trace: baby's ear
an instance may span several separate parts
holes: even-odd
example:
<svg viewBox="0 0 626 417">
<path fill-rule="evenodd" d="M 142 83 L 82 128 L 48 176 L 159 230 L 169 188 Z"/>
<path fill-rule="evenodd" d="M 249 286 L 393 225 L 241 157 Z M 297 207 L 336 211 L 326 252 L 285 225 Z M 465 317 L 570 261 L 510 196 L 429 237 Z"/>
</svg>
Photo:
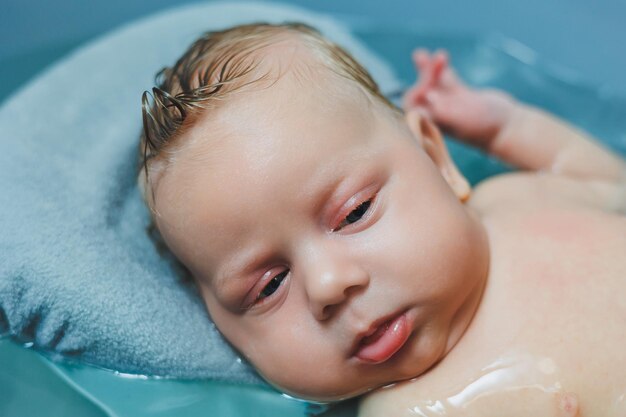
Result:
<svg viewBox="0 0 626 417">
<path fill-rule="evenodd" d="M 440 131 L 436 125 L 428 118 L 421 114 L 418 109 L 412 109 L 405 114 L 407 124 L 415 139 L 421 146 L 438 168 L 442 175 L 458 198 L 464 203 L 469 197 L 471 188 L 466 178 L 461 174 L 448 152 L 446 144 Z"/>
</svg>

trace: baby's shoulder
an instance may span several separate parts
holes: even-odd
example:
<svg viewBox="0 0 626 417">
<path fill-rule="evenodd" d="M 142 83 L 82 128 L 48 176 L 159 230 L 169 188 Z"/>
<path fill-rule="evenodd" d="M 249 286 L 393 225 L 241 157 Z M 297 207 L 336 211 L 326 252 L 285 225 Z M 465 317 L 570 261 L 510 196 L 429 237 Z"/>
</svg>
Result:
<svg viewBox="0 0 626 417">
<path fill-rule="evenodd" d="M 619 198 L 626 195 L 623 185 L 601 181 L 583 180 L 566 176 L 540 172 L 513 172 L 492 177 L 478 184 L 475 188 L 468 204 L 483 215 L 508 214 L 519 214 L 540 208 L 585 209 L 623 213 L 626 206 L 626 198 Z"/>
</svg>

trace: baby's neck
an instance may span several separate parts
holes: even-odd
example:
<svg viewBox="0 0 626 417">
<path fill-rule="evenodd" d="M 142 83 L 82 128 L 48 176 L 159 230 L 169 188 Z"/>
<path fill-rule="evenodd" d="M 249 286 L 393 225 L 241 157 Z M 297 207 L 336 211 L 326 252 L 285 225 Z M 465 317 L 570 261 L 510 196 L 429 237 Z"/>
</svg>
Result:
<svg viewBox="0 0 626 417">
<path fill-rule="evenodd" d="M 488 226 L 483 223 L 483 219 L 479 212 L 469 205 L 468 210 L 471 216 L 475 217 L 481 224 L 483 229 L 483 238 L 487 244 L 487 257 L 485 263 L 485 268 L 482 277 L 476 284 L 455 314 L 451 321 L 448 335 L 448 339 L 445 350 L 441 357 L 445 357 L 460 340 L 470 326 L 477 313 L 487 286 L 489 281 L 491 258 L 491 246 L 489 243 L 490 239 Z"/>
<path fill-rule="evenodd" d="M 484 294 L 487 283 L 487 275 L 472 291 L 463 304 L 456 313 L 451 322 L 448 340 L 443 357 L 455 346 L 469 327 L 477 312 Z"/>
</svg>

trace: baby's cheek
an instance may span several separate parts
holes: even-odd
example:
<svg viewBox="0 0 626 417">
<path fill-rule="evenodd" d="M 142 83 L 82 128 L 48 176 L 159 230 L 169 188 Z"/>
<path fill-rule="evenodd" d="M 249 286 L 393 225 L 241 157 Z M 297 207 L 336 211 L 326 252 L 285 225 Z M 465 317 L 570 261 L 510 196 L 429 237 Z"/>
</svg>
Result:
<svg viewBox="0 0 626 417">
<path fill-rule="evenodd" d="M 454 222 L 449 222 L 447 210 L 435 210 L 423 201 L 416 201 L 418 197 L 411 195 L 405 195 L 401 198 L 391 200 L 382 219 L 373 231 L 370 239 L 376 246 L 376 250 L 373 256 L 388 269 L 393 271 L 396 279 L 410 278 L 417 285 L 424 285 L 446 273 L 446 266 L 450 265 L 449 260 L 456 256 L 453 252 L 459 250 L 459 236 L 453 232 L 454 228 Z"/>
<path fill-rule="evenodd" d="M 246 344 L 251 354 L 250 361 L 269 382 L 287 393 L 303 397 L 314 397 L 335 394 L 337 390 L 346 389 L 340 378 L 343 374 L 341 358 L 337 353 L 337 348 L 333 349 L 333 340 L 326 334 L 317 331 L 315 325 L 308 316 L 290 311 L 288 305 L 283 305 L 286 309 L 284 315 L 287 319 L 283 320 L 283 312 L 276 312 L 277 316 L 268 319 L 269 325 L 264 328 L 265 332 L 256 336 Z"/>
</svg>

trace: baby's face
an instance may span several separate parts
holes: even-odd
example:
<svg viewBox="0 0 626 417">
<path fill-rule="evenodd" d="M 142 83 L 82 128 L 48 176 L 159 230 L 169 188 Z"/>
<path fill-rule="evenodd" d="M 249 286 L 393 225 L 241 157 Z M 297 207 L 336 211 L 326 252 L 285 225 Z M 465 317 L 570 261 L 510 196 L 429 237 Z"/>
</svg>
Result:
<svg viewBox="0 0 626 417">
<path fill-rule="evenodd" d="M 213 320 L 228 340 L 273 384 L 288 393 L 309 399 L 330 400 L 353 396 L 388 383 L 417 376 L 438 361 L 459 338 L 476 306 L 486 274 L 487 252 L 483 228 L 440 174 L 446 163 L 435 164 L 423 148 L 420 128 L 409 129 L 403 121 L 367 101 L 354 90 L 340 94 L 322 86 L 305 86 L 287 74 L 271 87 L 241 94 L 216 113 L 201 119 L 185 136 L 185 143 L 156 189 L 157 223 L 168 245 L 194 275 Z"/>
</svg>

